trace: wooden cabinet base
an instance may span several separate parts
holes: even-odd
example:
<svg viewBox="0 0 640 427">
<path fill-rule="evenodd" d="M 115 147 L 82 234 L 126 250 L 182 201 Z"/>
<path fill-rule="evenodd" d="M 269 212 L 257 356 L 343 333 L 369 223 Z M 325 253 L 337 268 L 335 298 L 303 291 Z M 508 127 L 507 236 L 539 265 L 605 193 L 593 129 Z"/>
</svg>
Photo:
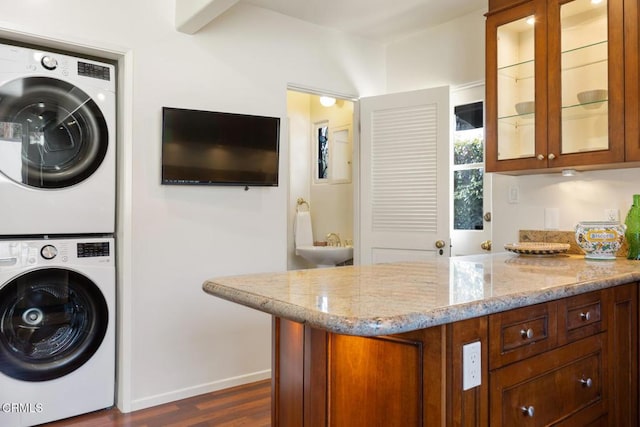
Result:
<svg viewBox="0 0 640 427">
<path fill-rule="evenodd" d="M 274 318 L 273 397 L 272 425 L 280 427 L 321 426 L 400 426 L 487 426 L 488 391 L 486 375 L 482 386 L 463 392 L 461 373 L 452 368 L 462 360 L 462 345 L 468 342 L 481 341 L 483 350 L 483 371 L 487 371 L 486 358 L 486 317 L 392 336 L 360 337 L 334 334 L 280 318 Z M 460 387 L 446 387 L 454 380 Z"/>
<path fill-rule="evenodd" d="M 549 425 L 568 427 L 599 426 L 638 426 L 638 285 L 634 283 L 528 307 L 392 336 L 366 337 L 339 335 L 280 318 L 273 317 L 273 373 L 272 425 L 276 427 L 440 426 L 455 427 L 494 427 L 518 425 Z M 463 345 L 477 341 L 481 342 L 481 385 L 463 391 Z"/>
</svg>

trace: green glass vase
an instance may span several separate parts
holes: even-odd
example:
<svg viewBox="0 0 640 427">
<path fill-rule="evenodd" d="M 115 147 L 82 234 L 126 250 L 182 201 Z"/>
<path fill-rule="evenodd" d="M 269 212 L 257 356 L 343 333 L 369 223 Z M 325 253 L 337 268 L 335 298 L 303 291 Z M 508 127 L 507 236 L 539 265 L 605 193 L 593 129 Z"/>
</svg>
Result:
<svg viewBox="0 0 640 427">
<path fill-rule="evenodd" d="M 625 236 L 628 246 L 628 253 L 627 258 L 633 260 L 640 260 L 640 194 L 633 195 L 633 204 L 628 213 L 625 221 L 626 229 Z"/>
</svg>

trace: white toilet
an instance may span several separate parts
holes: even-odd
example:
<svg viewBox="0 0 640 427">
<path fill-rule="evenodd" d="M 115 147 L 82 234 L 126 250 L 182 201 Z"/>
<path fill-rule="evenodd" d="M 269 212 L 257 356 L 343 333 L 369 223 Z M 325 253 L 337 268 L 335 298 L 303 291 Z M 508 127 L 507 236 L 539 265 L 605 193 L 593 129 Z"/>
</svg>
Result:
<svg viewBox="0 0 640 427">
<path fill-rule="evenodd" d="M 295 248 L 296 255 L 300 256 L 320 268 L 327 267 L 332 267 L 353 258 L 353 248 L 340 246 L 313 246 L 313 239 L 310 211 L 299 211 L 296 213 L 295 232 Z"/>
</svg>

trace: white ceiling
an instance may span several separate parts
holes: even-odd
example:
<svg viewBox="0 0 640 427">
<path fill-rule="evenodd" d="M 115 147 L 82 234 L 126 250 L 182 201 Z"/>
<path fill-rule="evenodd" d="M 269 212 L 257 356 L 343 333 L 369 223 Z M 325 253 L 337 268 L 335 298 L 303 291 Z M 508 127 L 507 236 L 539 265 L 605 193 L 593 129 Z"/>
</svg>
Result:
<svg viewBox="0 0 640 427">
<path fill-rule="evenodd" d="M 322 26 L 332 28 L 359 36 L 384 42 L 389 42 L 406 36 L 466 14 L 487 7 L 487 0 L 241 0 L 245 3 L 257 6 Z"/>
</svg>

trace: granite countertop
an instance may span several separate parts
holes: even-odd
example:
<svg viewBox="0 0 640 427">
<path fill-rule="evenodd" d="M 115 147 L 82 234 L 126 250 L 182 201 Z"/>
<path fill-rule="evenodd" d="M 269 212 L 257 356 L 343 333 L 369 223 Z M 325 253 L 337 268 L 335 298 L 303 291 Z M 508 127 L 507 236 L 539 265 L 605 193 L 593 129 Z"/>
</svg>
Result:
<svg viewBox="0 0 640 427">
<path fill-rule="evenodd" d="M 581 256 L 569 255 L 546 258 L 524 257 L 508 253 L 436 259 L 431 261 L 328 268 L 217 278 L 206 281 L 203 285 L 205 292 L 276 316 L 303 323 L 332 332 L 349 335 L 372 336 L 406 332 L 534 304 L 640 280 L 640 262 L 619 258 L 614 261 L 590 261 Z"/>
</svg>

